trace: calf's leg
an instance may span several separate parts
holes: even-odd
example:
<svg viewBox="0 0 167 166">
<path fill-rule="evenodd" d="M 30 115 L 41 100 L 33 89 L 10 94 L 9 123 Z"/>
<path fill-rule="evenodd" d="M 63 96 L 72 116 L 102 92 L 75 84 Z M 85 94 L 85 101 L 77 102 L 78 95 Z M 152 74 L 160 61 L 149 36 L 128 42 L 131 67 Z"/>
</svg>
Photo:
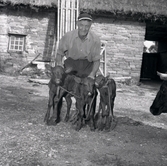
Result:
<svg viewBox="0 0 167 166">
<path fill-rule="evenodd" d="M 76 122 L 75 125 L 75 130 L 78 131 L 82 128 L 83 123 L 84 109 L 84 102 L 83 104 L 82 100 L 80 100 L 78 101 L 77 99 L 76 104 L 76 110 L 78 111 L 77 116 Z"/>
<path fill-rule="evenodd" d="M 61 89 L 58 95 L 54 97 L 54 104 L 53 113 L 49 121 L 49 125 L 55 125 L 60 122 L 60 114 L 62 106 L 62 102 L 64 91 L 62 90 Z"/>
<path fill-rule="evenodd" d="M 90 99 L 94 101 L 92 102 L 93 101 L 89 102 L 93 104 L 90 105 L 91 109 L 90 107 L 91 110 L 90 115 L 90 130 L 93 131 L 94 131 L 96 127 L 95 126 L 95 117 L 96 105 L 97 93 L 95 92 L 93 99 Z"/>
<path fill-rule="evenodd" d="M 44 118 L 44 123 L 45 121 L 48 125 L 49 122 L 50 114 L 51 109 L 53 106 L 54 100 L 54 96 L 55 96 L 54 92 L 50 90 L 49 92 L 49 96 L 48 105 L 47 111 Z"/>
<path fill-rule="evenodd" d="M 114 104 L 115 97 L 111 97 L 110 103 L 109 104 L 111 105 L 106 106 L 110 108 L 110 114 L 107 118 L 106 123 L 106 128 L 104 129 L 108 130 L 112 130 L 116 127 L 117 123 L 117 121 L 114 116 L 113 112 Z"/>
</svg>

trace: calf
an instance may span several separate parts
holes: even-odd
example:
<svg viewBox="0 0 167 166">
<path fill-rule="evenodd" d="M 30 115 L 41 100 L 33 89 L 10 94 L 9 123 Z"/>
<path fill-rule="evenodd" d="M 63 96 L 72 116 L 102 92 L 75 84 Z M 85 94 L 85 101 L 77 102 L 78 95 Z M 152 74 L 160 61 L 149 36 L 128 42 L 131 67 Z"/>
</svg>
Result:
<svg viewBox="0 0 167 166">
<path fill-rule="evenodd" d="M 89 78 L 82 78 L 80 84 L 79 82 L 78 91 L 78 95 L 81 97 L 77 98 L 76 99 L 76 110 L 78 111 L 76 125 L 76 130 L 80 130 L 83 125 L 88 122 L 88 123 L 92 132 L 93 131 L 95 130 L 95 125 L 94 118 L 96 106 L 97 93 L 96 89 L 94 85 L 94 80 L 88 77 Z"/>
<path fill-rule="evenodd" d="M 73 123 L 72 123 L 75 128 L 77 131 L 81 129 L 83 125 L 87 122 L 89 122 L 90 128 L 91 130 L 95 130 L 94 119 L 94 117 L 96 102 L 97 93 L 95 89 L 94 82 L 91 78 L 80 78 L 73 75 L 68 75 L 65 80 L 64 83 L 64 84 L 61 88 L 62 90 L 60 94 L 60 95 L 62 98 L 65 94 L 70 92 L 70 94 L 72 94 L 76 101 L 76 113 L 72 120 Z M 59 101 L 60 105 L 62 105 L 62 100 Z M 57 112 L 54 114 L 59 116 L 59 113 Z"/>
<path fill-rule="evenodd" d="M 111 78 L 102 76 L 103 75 L 100 75 L 96 77 L 95 84 L 100 93 L 100 99 L 99 108 L 98 112 L 95 117 L 96 121 L 96 126 L 99 130 L 103 130 L 105 128 L 107 130 L 109 130 L 111 127 L 111 123 L 113 124 L 115 121 L 113 113 L 114 103 L 116 95 L 116 85 L 115 81 Z M 102 113 L 101 111 L 102 109 Z"/>
<path fill-rule="evenodd" d="M 167 81 L 163 81 L 163 82 L 160 87 L 159 91 L 158 91 L 156 96 L 154 100 L 153 101 L 152 105 L 150 107 L 150 112 L 154 115 L 160 115 L 162 113 L 167 113 Z"/>
<path fill-rule="evenodd" d="M 59 66 L 51 67 L 50 65 L 46 65 L 46 67 L 51 73 L 51 78 L 48 85 L 49 87 L 49 95 L 48 106 L 47 111 L 45 115 L 44 122 L 45 122 L 49 125 L 54 125 L 60 121 L 60 118 L 57 118 L 57 116 L 55 116 L 55 112 L 57 112 L 57 109 L 60 110 L 62 105 L 58 104 L 59 97 L 58 95 L 60 90 L 60 86 L 62 86 L 66 77 L 66 73 L 64 71 L 63 67 Z M 66 100 L 67 104 L 67 113 L 65 117 L 65 121 L 68 121 L 70 112 L 70 110 L 72 102 L 70 94 L 68 94 L 64 96 Z M 50 112 L 52 107 L 53 109 L 53 114 L 51 118 L 50 117 Z"/>
</svg>

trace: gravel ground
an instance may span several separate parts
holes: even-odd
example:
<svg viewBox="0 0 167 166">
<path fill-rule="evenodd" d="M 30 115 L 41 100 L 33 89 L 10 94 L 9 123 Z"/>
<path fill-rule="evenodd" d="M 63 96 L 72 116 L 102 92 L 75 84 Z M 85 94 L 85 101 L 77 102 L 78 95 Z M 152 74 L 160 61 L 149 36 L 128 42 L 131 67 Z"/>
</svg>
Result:
<svg viewBox="0 0 167 166">
<path fill-rule="evenodd" d="M 48 96 L 48 86 L 32 82 L 28 82 L 29 78 L 21 76 L 15 77 L 4 75 L 0 75 L 0 123 L 1 127 L 0 132 L 0 166 L 103 166 L 166 166 L 167 160 L 167 146 L 166 142 L 167 134 L 167 115 L 163 114 L 159 116 L 150 115 L 149 108 L 161 84 L 151 85 L 142 84 L 141 86 L 130 86 L 121 84 L 117 84 L 117 94 L 115 102 L 114 113 L 118 121 L 116 128 L 109 132 L 99 131 L 91 132 L 88 126 L 83 128 L 78 132 L 74 130 L 69 122 L 65 123 L 63 120 L 65 111 L 66 103 L 63 104 L 62 117 L 62 121 L 56 126 L 47 126 L 43 121 L 47 106 Z"/>
</svg>

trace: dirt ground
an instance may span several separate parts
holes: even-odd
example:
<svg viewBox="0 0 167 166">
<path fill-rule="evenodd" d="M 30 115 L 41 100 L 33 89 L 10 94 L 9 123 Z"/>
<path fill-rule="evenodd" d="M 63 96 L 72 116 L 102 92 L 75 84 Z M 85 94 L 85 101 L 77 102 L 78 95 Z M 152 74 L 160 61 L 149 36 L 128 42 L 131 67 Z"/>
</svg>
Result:
<svg viewBox="0 0 167 166">
<path fill-rule="evenodd" d="M 114 113 L 118 121 L 116 128 L 110 132 L 100 131 L 90 131 L 89 127 L 84 127 L 78 132 L 74 130 L 69 122 L 65 123 L 63 120 L 63 114 L 65 110 L 66 103 L 64 102 L 62 114 L 62 121 L 56 126 L 47 126 L 43 121 L 47 109 L 48 93 L 48 86 L 32 82 L 28 82 L 29 78 L 24 76 L 14 77 L 0 74 L 0 79 L 0 141 L 0 166 L 167 166 L 167 115 L 163 114 L 159 116 L 154 116 L 149 112 L 149 108 L 159 88 L 160 84 L 150 85 L 143 84 L 140 86 L 129 86 L 121 84 L 117 85 L 117 94 L 115 102 Z"/>
</svg>

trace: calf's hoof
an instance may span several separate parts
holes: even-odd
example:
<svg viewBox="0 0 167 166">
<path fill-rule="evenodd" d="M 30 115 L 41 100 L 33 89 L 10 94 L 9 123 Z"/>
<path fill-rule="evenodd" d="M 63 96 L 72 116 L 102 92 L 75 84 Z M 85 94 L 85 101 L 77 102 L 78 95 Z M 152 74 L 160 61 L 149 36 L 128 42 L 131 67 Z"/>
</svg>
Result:
<svg viewBox="0 0 167 166">
<path fill-rule="evenodd" d="M 49 115 L 47 113 L 44 118 L 44 122 L 48 122 L 49 118 Z"/>
<path fill-rule="evenodd" d="M 69 116 L 66 116 L 64 120 L 66 122 L 70 121 L 69 120 Z"/>
<path fill-rule="evenodd" d="M 102 131 L 104 128 L 104 122 L 102 121 L 104 121 L 102 117 L 100 116 L 98 120 L 96 126 L 97 124 L 96 128 L 100 131 Z"/>
<path fill-rule="evenodd" d="M 95 127 L 93 126 L 91 126 L 90 129 L 91 131 L 95 131 Z"/>
<path fill-rule="evenodd" d="M 56 126 L 57 125 L 56 121 L 52 121 L 48 120 L 47 123 L 48 126 Z"/>
<path fill-rule="evenodd" d="M 95 126 L 95 122 L 91 121 L 88 121 L 87 124 L 89 125 L 90 129 L 90 131 L 95 131 L 96 127 Z"/>
<path fill-rule="evenodd" d="M 52 117 L 47 121 L 47 125 L 50 126 L 56 126 L 58 122 L 59 123 L 61 121 L 56 119 Z"/>
<path fill-rule="evenodd" d="M 75 126 L 75 130 L 78 131 L 82 128 L 82 122 L 80 118 L 76 123 Z"/>
<path fill-rule="evenodd" d="M 111 123 L 111 118 L 110 117 L 106 117 L 105 126 L 105 131 L 110 131 Z"/>
<path fill-rule="evenodd" d="M 110 130 L 113 130 L 117 125 L 117 119 L 115 118 L 113 118 L 111 122 L 111 125 Z"/>
</svg>

